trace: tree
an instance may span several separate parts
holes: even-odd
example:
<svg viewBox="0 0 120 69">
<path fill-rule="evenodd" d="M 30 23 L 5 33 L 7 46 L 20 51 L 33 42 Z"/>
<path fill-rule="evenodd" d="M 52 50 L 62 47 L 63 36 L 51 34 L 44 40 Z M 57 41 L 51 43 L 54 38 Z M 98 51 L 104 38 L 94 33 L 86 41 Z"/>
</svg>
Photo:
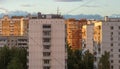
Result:
<svg viewBox="0 0 120 69">
<path fill-rule="evenodd" d="M 105 51 L 101 58 L 100 59 L 98 67 L 99 65 L 99 69 L 110 69 L 110 62 L 109 61 L 110 53 Z"/>
<path fill-rule="evenodd" d="M 21 69 L 27 69 L 27 50 L 25 48 L 12 47 L 12 48 L 10 48 L 6 46 L 0 48 L 0 69 L 8 69 L 9 68 L 10 69 L 11 68 L 11 69 L 14 68 L 14 66 L 15 66 L 16 69 L 16 66 L 19 66 L 19 68 L 21 68 Z M 14 65 L 15 63 L 16 65 Z M 18 64 L 19 63 L 19 64 Z M 20 66 L 19 65 L 20 65 Z"/>
<path fill-rule="evenodd" d="M 8 47 L 6 46 L 2 47 L 0 49 L 0 69 L 6 69 L 7 66 L 10 60 L 10 51 Z"/>
<path fill-rule="evenodd" d="M 82 59 L 83 65 L 83 67 L 81 68 L 86 69 L 93 69 L 94 65 L 93 66 L 94 61 L 94 57 L 93 54 L 89 53 L 89 51 L 86 51 L 84 55 L 83 56 L 83 61 Z"/>
<path fill-rule="evenodd" d="M 68 65 L 67 63 L 68 69 L 93 69 L 93 60 L 94 58 L 92 54 L 90 53 L 88 52 L 90 51 L 86 51 L 84 55 L 82 52 L 82 50 L 77 49 L 79 50 L 72 50 L 70 46 L 68 45 L 67 44 L 68 48 L 67 46 L 68 56 L 68 62 L 67 60 Z"/>
<path fill-rule="evenodd" d="M 26 65 L 27 61 L 27 54 L 28 54 L 26 49 L 24 48 L 20 48 L 12 47 L 11 50 L 11 54 L 13 59 L 14 57 L 18 58 L 23 65 L 24 69 L 27 69 L 27 63 Z"/>
<path fill-rule="evenodd" d="M 18 58 L 16 57 L 14 57 L 10 62 L 7 67 L 7 69 L 24 69 L 22 64 Z"/>
</svg>

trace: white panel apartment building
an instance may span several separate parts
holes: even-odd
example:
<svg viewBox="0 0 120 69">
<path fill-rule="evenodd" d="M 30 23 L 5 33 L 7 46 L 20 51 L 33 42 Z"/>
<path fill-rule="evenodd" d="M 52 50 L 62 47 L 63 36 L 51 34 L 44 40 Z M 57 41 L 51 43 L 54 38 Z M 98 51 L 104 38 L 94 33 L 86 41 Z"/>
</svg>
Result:
<svg viewBox="0 0 120 69">
<path fill-rule="evenodd" d="M 93 47 L 94 47 L 93 53 L 94 51 L 95 58 L 96 62 L 95 60 L 96 68 L 94 69 L 98 69 L 97 66 L 98 68 L 97 64 L 98 66 L 99 58 L 100 58 L 102 54 L 104 54 L 105 51 L 110 52 L 110 62 L 111 66 L 110 64 L 110 69 L 120 69 L 120 18 L 111 18 L 105 17 L 105 21 L 99 21 L 94 23 L 94 30 L 93 37 L 93 41 L 90 41 L 94 43 Z M 87 39 L 91 38 L 92 36 L 91 37 L 87 37 Z M 91 29 L 93 29 L 92 27 Z M 88 31 L 87 33 L 89 33 Z"/>
<path fill-rule="evenodd" d="M 28 69 L 65 69 L 66 67 L 66 57 L 65 40 L 65 25 L 64 20 L 61 16 L 57 15 L 40 15 L 42 14 L 38 15 L 39 16 L 35 18 L 35 17 L 30 19 L 29 22 L 29 50 L 28 48 L 29 53 L 28 60 L 29 58 L 28 67 L 29 65 Z"/>
<path fill-rule="evenodd" d="M 94 24 L 90 24 L 88 25 L 84 25 L 82 28 L 82 42 L 83 46 L 82 46 L 84 50 L 89 50 L 89 52 L 93 54 L 93 37 L 94 29 L 93 31 L 94 27 Z"/>
</svg>

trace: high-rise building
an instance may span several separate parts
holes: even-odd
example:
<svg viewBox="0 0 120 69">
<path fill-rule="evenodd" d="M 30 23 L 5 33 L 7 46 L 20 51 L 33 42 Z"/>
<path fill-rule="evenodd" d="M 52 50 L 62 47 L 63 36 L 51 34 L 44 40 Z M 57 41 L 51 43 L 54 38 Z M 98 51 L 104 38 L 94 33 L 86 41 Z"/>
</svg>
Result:
<svg viewBox="0 0 120 69">
<path fill-rule="evenodd" d="M 6 15 L 4 17 L 0 19 L 0 47 L 6 46 L 10 47 L 14 46 L 19 47 L 28 47 L 28 33 L 27 35 L 28 31 L 28 20 L 30 19 L 26 18 L 22 17 L 24 16 L 14 16 L 10 17 Z"/>
<path fill-rule="evenodd" d="M 94 30 L 93 30 L 94 28 L 94 24 L 87 24 L 89 25 L 84 25 L 82 28 L 82 48 L 86 50 L 90 50 L 88 51 L 93 54 L 93 36 Z"/>
<path fill-rule="evenodd" d="M 5 15 L 4 17 L 0 19 L 0 36 L 22 36 L 27 35 L 28 23 L 28 19 L 21 16 L 13 16 L 10 18 L 9 16 Z"/>
<path fill-rule="evenodd" d="M 17 47 L 19 47 L 24 48 L 22 47 L 27 48 L 28 48 L 28 37 L 26 36 L 0 36 L 0 47 L 8 46 L 9 47 L 14 47 L 12 46 Z"/>
<path fill-rule="evenodd" d="M 67 37 L 67 42 L 71 47 L 73 49 L 81 49 L 82 47 L 82 26 L 86 24 L 87 24 L 87 20 L 82 19 L 82 20 L 68 19 L 67 21 L 66 19 L 66 23 Z"/>
<path fill-rule="evenodd" d="M 110 53 L 110 60 L 109 58 L 110 62 L 110 69 L 120 69 L 120 40 L 119 42 L 120 38 L 120 18 L 111 18 L 105 17 L 105 20 L 97 21 L 94 23 L 94 29 L 93 27 L 89 28 L 89 31 L 92 30 L 91 33 L 92 33 L 94 34 L 90 37 L 87 37 L 87 39 L 91 38 L 93 35 L 93 41 L 90 41 L 94 43 L 92 44 L 87 45 L 85 46 L 89 46 L 93 45 L 93 51 L 95 59 L 95 64 L 94 62 L 95 68 L 96 69 L 98 69 L 98 65 L 100 58 L 104 53 L 105 51 Z M 90 32 L 86 32 L 88 31 L 85 32 L 89 34 Z"/>
<path fill-rule="evenodd" d="M 29 19 L 29 50 L 28 48 L 29 53 L 28 60 L 29 60 L 28 65 L 28 69 L 65 69 L 67 65 L 65 64 L 67 64 L 66 60 L 67 56 L 66 55 L 65 38 L 65 22 L 63 18 L 59 15 L 41 15 L 43 14 L 39 15 L 39 17 L 33 18 L 31 17 L 30 21 Z"/>
</svg>

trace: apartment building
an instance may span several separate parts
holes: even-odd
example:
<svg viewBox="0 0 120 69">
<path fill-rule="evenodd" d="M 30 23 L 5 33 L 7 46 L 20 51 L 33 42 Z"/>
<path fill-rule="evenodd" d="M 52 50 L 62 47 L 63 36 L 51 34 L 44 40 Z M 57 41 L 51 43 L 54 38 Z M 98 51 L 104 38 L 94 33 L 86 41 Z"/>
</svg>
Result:
<svg viewBox="0 0 120 69">
<path fill-rule="evenodd" d="M 28 18 L 24 18 L 23 16 L 15 16 L 9 17 L 8 15 L 4 15 L 6 16 L 2 16 L 4 17 L 0 19 L 0 36 L 20 36 L 27 35 L 28 23 Z"/>
<path fill-rule="evenodd" d="M 0 19 L 0 47 L 6 46 L 13 47 L 11 46 L 22 47 L 26 47 L 28 46 L 27 42 L 28 44 L 28 36 L 27 38 L 28 34 L 27 35 L 28 31 L 28 21 L 29 19 L 22 16 L 15 16 L 9 17 L 8 15 L 4 15 L 6 16 L 2 16 L 4 17 Z"/>
<path fill-rule="evenodd" d="M 73 19 L 69 19 L 65 21 L 67 22 L 66 23 L 67 37 L 67 42 L 71 47 L 73 50 L 76 49 L 82 49 L 82 26 L 86 24 L 87 24 L 87 20 L 83 19 L 79 20 Z"/>
<path fill-rule="evenodd" d="M 93 31 L 94 27 L 94 24 L 87 24 L 89 25 L 84 25 L 82 28 L 82 49 L 86 50 L 90 50 L 88 51 L 93 54 L 93 48 L 94 50 L 93 45 L 93 37 L 94 29 Z"/>
<path fill-rule="evenodd" d="M 46 15 L 41 14 L 33 18 L 31 16 L 31 19 L 29 21 L 29 46 L 28 50 L 29 54 L 28 59 L 29 60 L 28 65 L 28 69 L 65 69 L 67 68 L 67 64 L 66 60 L 67 58 L 66 54 L 65 39 L 65 22 L 62 16 L 58 15 L 46 14 Z"/>
<path fill-rule="evenodd" d="M 17 47 L 19 47 L 24 48 L 22 47 L 27 48 L 28 48 L 28 37 L 26 36 L 0 36 L 0 47 L 8 46 L 9 47 L 14 47 L 12 46 Z"/>
<path fill-rule="evenodd" d="M 120 69 L 120 18 L 108 18 L 106 15 L 105 20 L 100 21 L 96 21 L 94 24 L 94 29 L 93 27 L 89 28 L 90 30 L 88 31 L 93 30 L 92 32 L 86 32 L 87 34 L 92 33 L 93 33 L 93 44 L 90 44 L 93 45 L 93 49 L 95 60 L 95 64 L 94 62 L 95 68 L 96 69 L 98 69 L 98 66 L 99 60 L 102 54 L 104 54 L 105 51 L 110 52 L 110 69 Z M 92 37 L 87 37 L 87 39 L 89 39 Z M 86 45 L 86 46 L 90 46 L 91 45 Z M 93 32 L 94 30 L 94 34 Z M 91 49 L 90 47 L 89 49 Z"/>
</svg>

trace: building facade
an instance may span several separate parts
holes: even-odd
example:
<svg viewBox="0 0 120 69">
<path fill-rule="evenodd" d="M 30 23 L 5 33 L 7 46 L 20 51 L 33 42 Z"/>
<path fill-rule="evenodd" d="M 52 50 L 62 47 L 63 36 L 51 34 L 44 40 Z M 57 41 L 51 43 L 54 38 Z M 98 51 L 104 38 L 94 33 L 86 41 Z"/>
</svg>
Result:
<svg viewBox="0 0 120 69">
<path fill-rule="evenodd" d="M 94 27 L 94 24 L 87 24 L 89 25 L 84 25 L 82 28 L 82 49 L 86 50 L 90 50 L 88 51 L 93 54 L 93 48 L 94 50 L 93 45 L 93 37 L 94 29 L 93 31 Z"/>
<path fill-rule="evenodd" d="M 6 46 L 10 47 L 14 46 L 19 47 L 26 47 L 24 48 L 28 47 L 28 33 L 27 35 L 28 31 L 28 20 L 30 19 L 26 18 L 22 17 L 24 16 L 14 16 L 10 17 L 6 15 L 4 16 L 2 16 L 4 17 L 0 19 L 0 47 Z"/>
<path fill-rule="evenodd" d="M 16 16 L 10 17 L 6 15 L 4 17 L 0 19 L 0 36 L 22 36 L 27 35 L 28 25 L 28 18 L 25 18 L 21 16 Z"/>
<path fill-rule="evenodd" d="M 0 36 L 0 47 L 8 46 L 9 47 L 15 47 L 28 48 L 28 37 L 26 36 Z"/>
<path fill-rule="evenodd" d="M 105 20 L 103 21 L 96 21 L 94 24 L 94 28 L 89 28 L 89 29 L 94 31 L 94 34 L 92 31 L 91 33 L 93 33 L 93 44 L 89 44 L 92 45 L 93 45 L 93 50 L 95 62 L 94 61 L 95 69 L 98 69 L 98 65 L 100 58 L 104 53 L 106 51 L 110 53 L 110 60 L 109 58 L 110 62 L 110 69 L 120 69 L 120 18 L 111 18 L 105 17 Z M 88 39 L 92 37 L 87 37 L 87 39 Z M 89 34 L 90 32 L 85 32 Z"/>
<path fill-rule="evenodd" d="M 28 58 L 29 60 L 28 65 L 28 69 L 65 69 L 67 64 L 66 60 L 67 56 L 66 55 L 65 38 L 65 25 L 64 20 L 61 16 L 55 15 L 39 15 L 39 18 L 33 19 L 33 18 L 29 20 L 29 50 L 28 48 L 29 54 Z"/>
<path fill-rule="evenodd" d="M 82 49 L 82 26 L 86 24 L 88 22 L 85 20 L 78 20 L 72 19 L 68 19 L 67 21 L 66 19 L 66 23 L 67 37 L 67 42 L 71 47 L 73 49 Z"/>
</svg>

